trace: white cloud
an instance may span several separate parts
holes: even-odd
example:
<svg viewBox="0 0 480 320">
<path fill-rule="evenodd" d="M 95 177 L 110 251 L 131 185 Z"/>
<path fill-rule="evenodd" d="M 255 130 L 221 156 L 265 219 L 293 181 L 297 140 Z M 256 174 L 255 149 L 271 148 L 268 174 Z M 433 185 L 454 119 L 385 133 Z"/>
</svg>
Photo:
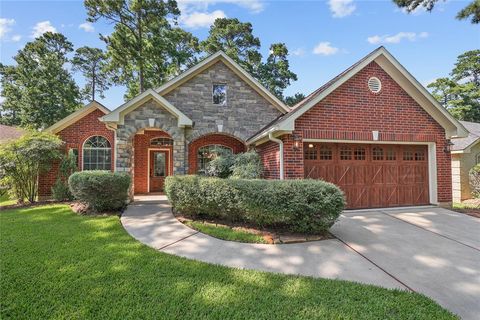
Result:
<svg viewBox="0 0 480 320">
<path fill-rule="evenodd" d="M 340 18 L 345 17 L 350 15 L 355 11 L 356 7 L 353 3 L 353 0 L 329 0 L 328 3 L 331 12 L 333 13 L 333 17 L 338 18 Z"/>
<path fill-rule="evenodd" d="M 294 50 L 290 53 L 294 56 L 304 56 L 305 54 L 305 49 L 303 48 L 298 48 Z"/>
<path fill-rule="evenodd" d="M 197 28 L 208 27 L 213 24 L 214 21 L 218 18 L 225 18 L 226 16 L 224 12 L 220 10 L 217 10 L 210 13 L 197 12 L 193 12 L 189 14 L 182 15 L 179 20 L 180 23 L 186 27 L 194 29 Z"/>
<path fill-rule="evenodd" d="M 17 42 L 21 40 L 22 36 L 18 34 L 14 35 L 13 35 L 11 39 L 13 42 Z"/>
<path fill-rule="evenodd" d="M 339 48 L 333 47 L 330 42 L 321 42 L 313 49 L 313 53 L 315 54 L 322 55 L 326 56 L 333 55 L 339 52 Z"/>
<path fill-rule="evenodd" d="M 51 32 L 53 33 L 57 32 L 56 28 L 52 25 L 50 21 L 41 21 L 43 22 L 39 22 L 33 27 L 32 36 L 34 38 L 36 38 L 47 32 Z"/>
<path fill-rule="evenodd" d="M 93 26 L 90 22 L 86 22 L 81 24 L 80 23 L 79 28 L 85 31 L 86 32 L 93 32 L 95 30 Z"/>
<path fill-rule="evenodd" d="M 222 3 L 231 4 L 237 5 L 248 10 L 252 13 L 258 13 L 264 10 L 264 5 L 263 1 L 259 0 L 178 0 L 177 3 L 183 14 L 186 11 L 206 11 L 210 5 L 214 5 Z"/>
<path fill-rule="evenodd" d="M 3 39 L 11 30 L 11 25 L 12 27 L 15 23 L 15 21 L 14 19 L 0 18 L 0 39 Z"/>
<path fill-rule="evenodd" d="M 393 44 L 399 43 L 403 40 L 407 40 L 412 42 L 417 40 L 421 38 L 426 38 L 430 35 L 426 32 L 422 32 L 418 33 L 412 32 L 400 32 L 394 35 L 375 35 L 367 38 L 367 41 L 372 44 L 378 44 L 382 43 Z"/>
</svg>

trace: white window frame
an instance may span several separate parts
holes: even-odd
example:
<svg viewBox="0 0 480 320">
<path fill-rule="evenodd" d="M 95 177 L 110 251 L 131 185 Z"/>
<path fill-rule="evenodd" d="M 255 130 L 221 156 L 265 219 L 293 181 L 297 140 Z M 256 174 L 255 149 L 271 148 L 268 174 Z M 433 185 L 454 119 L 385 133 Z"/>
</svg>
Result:
<svg viewBox="0 0 480 320">
<path fill-rule="evenodd" d="M 225 106 L 227 105 L 228 95 L 228 88 L 227 84 L 223 83 L 213 83 L 212 86 L 212 101 L 213 105 Z M 214 98 L 214 90 L 215 86 L 224 86 L 225 88 L 225 101 L 222 103 L 215 103 Z"/>
<path fill-rule="evenodd" d="M 82 145 L 82 171 L 86 171 L 91 171 L 92 169 L 88 169 L 86 170 L 85 167 L 85 143 L 94 137 L 101 137 L 105 139 L 108 143 L 110 146 L 111 147 L 99 148 L 88 148 L 86 149 L 105 150 L 110 150 L 110 159 L 112 156 L 112 145 L 109 140 L 105 137 L 97 134 L 98 135 L 92 135 L 85 139 Z M 107 171 L 111 171 L 112 169 L 112 164 L 110 161 L 110 169 Z M 99 170 L 97 169 L 93 169 L 93 170 Z M 104 169 L 102 170 L 106 170 L 108 169 Z"/>
</svg>

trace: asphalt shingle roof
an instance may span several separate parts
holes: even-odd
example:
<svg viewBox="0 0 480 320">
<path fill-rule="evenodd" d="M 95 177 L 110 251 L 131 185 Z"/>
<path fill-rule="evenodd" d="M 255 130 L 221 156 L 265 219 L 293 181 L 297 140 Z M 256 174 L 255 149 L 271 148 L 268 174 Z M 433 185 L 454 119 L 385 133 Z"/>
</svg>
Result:
<svg viewBox="0 0 480 320">
<path fill-rule="evenodd" d="M 469 135 L 467 137 L 463 138 L 458 138 L 450 140 L 453 142 L 452 151 L 455 151 L 462 150 L 477 142 L 480 138 L 480 123 L 470 122 L 464 121 L 460 121 L 461 124 L 469 131 Z"/>
</svg>

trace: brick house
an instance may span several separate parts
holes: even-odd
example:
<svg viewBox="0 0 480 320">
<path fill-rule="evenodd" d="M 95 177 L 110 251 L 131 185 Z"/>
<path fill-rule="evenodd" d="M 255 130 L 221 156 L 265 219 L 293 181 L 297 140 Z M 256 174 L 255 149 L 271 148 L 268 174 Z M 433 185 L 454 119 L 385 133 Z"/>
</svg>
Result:
<svg viewBox="0 0 480 320">
<path fill-rule="evenodd" d="M 103 169 L 130 173 L 133 178 L 133 193 L 162 192 L 164 178 L 169 175 L 202 172 L 212 155 L 221 149 L 226 152 L 239 153 L 255 147 L 264 162 L 264 177 L 270 179 L 291 179 L 304 178 L 323 179 L 337 184 L 345 191 L 349 208 L 366 208 L 451 202 L 450 139 L 467 133 L 464 127 L 449 115 L 434 99 L 391 55 L 385 48 L 380 47 L 340 74 L 292 108 L 286 106 L 230 58 L 221 52 L 211 55 L 198 64 L 155 90 L 149 89 L 111 112 L 97 102 L 93 102 L 47 129 L 61 137 L 78 155 L 80 170 Z M 56 174 L 54 169 L 40 181 L 42 196 L 48 196 Z"/>
</svg>

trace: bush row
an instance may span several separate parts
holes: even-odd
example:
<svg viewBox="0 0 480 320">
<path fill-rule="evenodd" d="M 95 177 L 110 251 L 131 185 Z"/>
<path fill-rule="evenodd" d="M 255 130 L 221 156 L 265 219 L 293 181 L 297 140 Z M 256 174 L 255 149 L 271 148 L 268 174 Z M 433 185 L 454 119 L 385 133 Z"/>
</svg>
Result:
<svg viewBox="0 0 480 320">
<path fill-rule="evenodd" d="M 80 201 L 86 203 L 91 211 L 98 212 L 113 211 L 121 209 L 126 205 L 128 198 L 128 192 L 131 181 L 130 175 L 123 173 L 113 173 L 109 171 L 83 171 L 74 173 L 69 177 L 68 182 L 70 190 L 74 197 Z"/>
<path fill-rule="evenodd" d="M 171 176 L 166 178 L 165 191 L 174 209 L 193 218 L 226 219 L 251 223 L 261 227 L 270 227 L 281 228 L 293 232 L 315 233 L 324 231 L 331 227 L 343 210 L 345 202 L 343 192 L 333 184 L 317 180 L 258 180 L 228 179 L 194 176 Z"/>
</svg>

